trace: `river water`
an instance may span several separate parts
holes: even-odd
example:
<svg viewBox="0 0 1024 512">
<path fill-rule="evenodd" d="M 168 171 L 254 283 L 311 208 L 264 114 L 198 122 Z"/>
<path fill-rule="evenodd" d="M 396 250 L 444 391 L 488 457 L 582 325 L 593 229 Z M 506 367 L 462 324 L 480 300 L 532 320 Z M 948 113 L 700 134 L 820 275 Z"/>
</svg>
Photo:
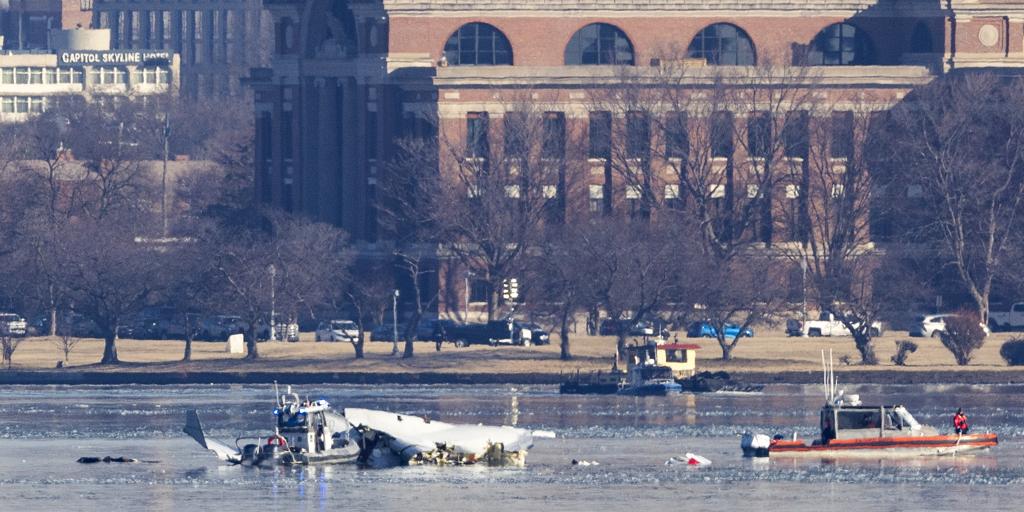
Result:
<svg viewBox="0 0 1024 512">
<path fill-rule="evenodd" d="M 1024 496 L 1024 387 L 983 385 L 875 386 L 846 387 L 869 403 L 904 403 L 920 422 L 948 430 L 953 410 L 962 405 L 976 430 L 998 432 L 1001 445 L 978 455 L 895 461 L 756 461 L 740 457 L 739 437 L 745 430 L 811 436 L 823 395 L 821 386 L 775 385 L 758 394 L 714 394 L 667 397 L 561 396 L 549 386 L 324 386 L 296 389 L 313 399 L 325 398 L 337 407 L 379 408 L 454 422 L 504 424 L 556 431 L 557 439 L 538 439 L 523 468 L 423 467 L 364 470 L 350 466 L 260 469 L 224 465 L 180 432 L 186 408 L 199 408 L 209 435 L 229 441 L 239 434 L 266 435 L 272 423 L 273 390 L 268 386 L 12 386 L 0 392 L 0 510 L 163 511 L 206 510 L 524 510 L 528 511 L 663 510 L 858 510 L 1022 510 Z M 78 456 L 127 456 L 145 461 L 137 464 L 77 464 Z M 665 465 L 668 458 L 693 451 L 714 461 L 710 466 Z M 572 458 L 600 463 L 586 467 L 570 465 Z"/>
</svg>

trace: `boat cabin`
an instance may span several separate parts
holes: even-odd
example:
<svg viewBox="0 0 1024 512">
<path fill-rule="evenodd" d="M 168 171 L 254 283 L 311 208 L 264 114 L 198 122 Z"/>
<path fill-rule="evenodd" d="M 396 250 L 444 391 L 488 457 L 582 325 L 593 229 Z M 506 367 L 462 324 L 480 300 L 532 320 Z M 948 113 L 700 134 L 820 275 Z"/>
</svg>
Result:
<svg viewBox="0 0 1024 512">
<path fill-rule="evenodd" d="M 285 440 L 290 451 L 301 453 L 321 453 L 332 448 L 333 433 L 328 422 L 325 417 L 325 413 L 329 408 L 328 403 L 322 399 L 314 402 L 306 402 L 299 404 L 289 404 L 275 409 L 274 413 L 277 418 L 277 431 Z"/>
<path fill-rule="evenodd" d="M 833 439 L 851 439 L 885 437 L 903 437 L 923 434 L 924 427 L 918 423 L 902 405 L 873 406 L 859 405 L 827 405 L 822 408 L 820 416 L 821 442 L 827 443 Z"/>
<path fill-rule="evenodd" d="M 672 377 L 678 379 L 692 377 L 696 372 L 696 352 L 701 346 L 693 344 L 669 343 L 658 343 L 650 342 L 644 345 L 626 346 L 628 369 L 632 370 L 635 366 L 653 366 L 669 368 Z"/>
</svg>

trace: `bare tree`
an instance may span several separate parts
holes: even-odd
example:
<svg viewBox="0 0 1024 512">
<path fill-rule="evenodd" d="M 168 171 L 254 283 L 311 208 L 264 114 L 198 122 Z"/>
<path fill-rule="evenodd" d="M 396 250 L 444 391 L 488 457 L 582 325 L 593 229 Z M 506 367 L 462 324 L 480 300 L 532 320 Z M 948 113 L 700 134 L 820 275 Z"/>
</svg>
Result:
<svg viewBox="0 0 1024 512">
<path fill-rule="evenodd" d="M 337 284 L 344 281 L 349 258 L 346 236 L 336 228 L 275 212 L 263 215 L 254 215 L 254 224 L 249 226 L 226 225 L 219 227 L 216 234 L 207 241 L 213 263 L 215 278 L 212 296 L 224 307 L 230 308 L 242 316 L 248 327 L 245 335 L 247 358 L 253 360 L 259 357 L 256 335 L 260 322 L 271 322 L 270 311 L 275 308 L 296 315 L 300 309 L 312 309 L 329 302 L 330 296 L 336 293 Z"/>
<path fill-rule="evenodd" d="M 63 364 L 66 366 L 70 364 L 70 355 L 82 340 L 82 338 L 76 337 L 73 334 L 71 329 L 64 329 L 61 333 L 56 336 L 54 343 L 61 352 L 63 356 Z"/>
<path fill-rule="evenodd" d="M 394 287 L 393 270 L 379 261 L 365 260 L 355 264 L 345 291 L 345 303 L 349 304 L 355 312 L 355 320 L 359 329 L 359 335 L 357 339 L 351 340 L 355 353 L 355 359 L 362 359 L 364 355 L 365 337 L 368 325 L 373 322 L 378 322 L 384 317 L 384 312 L 391 303 Z"/>
<path fill-rule="evenodd" d="M 905 235 L 910 240 L 938 248 L 946 257 L 973 301 L 983 322 L 987 322 L 993 282 L 1006 266 L 1012 243 L 1021 230 L 1021 209 L 1024 198 L 1024 111 L 1020 80 L 1003 78 L 988 74 L 943 77 L 917 90 L 892 111 L 884 140 L 889 143 L 893 176 L 904 175 L 903 190 L 913 197 L 905 201 L 907 216 L 923 220 L 918 226 L 910 226 Z"/>
<path fill-rule="evenodd" d="M 60 263 L 59 282 L 75 310 L 95 322 L 104 336 L 104 352 L 100 364 L 117 364 L 119 360 L 116 346 L 117 328 L 127 316 L 140 310 L 154 294 L 165 284 L 163 248 L 136 239 L 136 233 L 145 232 L 138 226 L 134 216 L 111 214 L 102 219 L 84 219 L 66 227 L 59 238 L 61 245 L 49 248 L 57 252 Z"/>
</svg>

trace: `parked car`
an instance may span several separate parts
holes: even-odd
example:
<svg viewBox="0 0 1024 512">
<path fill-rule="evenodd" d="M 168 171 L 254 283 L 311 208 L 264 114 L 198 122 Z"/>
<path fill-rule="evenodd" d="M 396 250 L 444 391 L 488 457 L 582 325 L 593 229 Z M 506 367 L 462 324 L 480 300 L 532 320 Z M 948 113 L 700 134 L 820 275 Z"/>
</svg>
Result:
<svg viewBox="0 0 1024 512">
<path fill-rule="evenodd" d="M 509 320 L 496 320 L 485 323 L 463 324 L 453 326 L 448 333 L 449 337 L 458 348 L 474 344 L 487 344 L 492 346 L 501 345 L 519 345 L 528 346 L 533 344 L 534 329 L 519 321 L 512 321 L 511 329 Z M 549 340 L 545 339 L 545 343 Z"/>
<path fill-rule="evenodd" d="M 693 322 L 688 326 L 686 336 L 692 338 L 705 337 L 718 338 L 718 329 L 710 321 Z M 739 336 L 741 331 L 739 326 L 731 323 L 724 326 L 724 331 L 725 337 L 734 339 Z M 749 327 L 742 330 L 742 337 L 753 337 L 755 332 Z"/>
<path fill-rule="evenodd" d="M 315 332 L 315 341 L 319 342 L 324 341 L 344 341 L 353 342 L 357 340 L 360 333 L 358 325 L 354 322 L 350 320 L 331 320 L 320 323 Z"/>
<path fill-rule="evenodd" d="M 27 333 L 27 323 L 25 319 L 19 315 L 14 313 L 0 313 L 0 335 L 19 337 L 24 337 Z"/>
<path fill-rule="evenodd" d="M 201 320 L 199 324 L 199 334 L 198 339 L 212 341 L 226 341 L 230 335 L 235 334 L 243 333 L 247 330 L 248 326 L 240 317 L 232 315 L 214 315 Z"/>
<path fill-rule="evenodd" d="M 648 321 L 642 321 L 634 323 L 627 319 L 606 319 L 601 322 L 598 334 L 602 336 L 615 336 L 624 331 L 627 335 L 634 336 L 651 336 L 657 333 L 654 324 Z"/>
<path fill-rule="evenodd" d="M 802 322 L 794 319 L 787 320 L 787 334 L 791 336 L 809 336 L 813 337 L 822 336 L 849 336 L 852 334 L 840 320 L 836 319 L 834 315 L 828 312 L 822 312 L 819 316 L 818 320 L 810 320 L 806 322 Z M 870 332 L 871 336 L 881 336 L 884 331 L 880 322 L 876 321 L 870 325 Z"/>
<path fill-rule="evenodd" d="M 945 313 L 947 314 L 927 315 L 917 316 L 909 330 L 908 335 L 915 337 L 928 337 L 939 338 L 946 330 L 946 319 L 957 316 L 956 314 Z M 987 336 L 991 332 L 988 326 L 978 323 Z"/>
<path fill-rule="evenodd" d="M 370 341 L 390 342 L 394 340 L 395 331 L 394 324 L 388 323 L 375 326 L 371 331 Z M 400 324 L 397 327 L 397 336 L 400 342 L 404 335 L 406 325 Z"/>
<path fill-rule="evenodd" d="M 417 324 L 416 339 L 419 341 L 430 341 L 434 342 L 441 341 L 447 341 L 449 338 L 449 333 L 452 328 L 457 325 L 455 321 L 444 319 L 424 319 Z"/>
<path fill-rule="evenodd" d="M 524 329 L 529 329 L 531 333 L 531 337 L 530 340 L 533 345 L 545 345 L 550 344 L 550 333 L 539 325 L 532 322 L 526 322 L 521 324 Z"/>
<path fill-rule="evenodd" d="M 990 309 L 989 316 L 989 326 L 993 331 L 1012 330 L 1019 330 L 1024 329 L 1024 302 L 1019 302 L 1009 305 L 994 304 Z"/>
</svg>

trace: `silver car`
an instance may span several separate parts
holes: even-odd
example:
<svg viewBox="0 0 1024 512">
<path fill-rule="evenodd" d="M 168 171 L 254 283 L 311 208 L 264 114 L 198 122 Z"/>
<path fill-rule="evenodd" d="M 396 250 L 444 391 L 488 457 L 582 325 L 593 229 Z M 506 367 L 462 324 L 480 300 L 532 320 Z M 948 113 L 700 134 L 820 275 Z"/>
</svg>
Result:
<svg viewBox="0 0 1024 512">
<path fill-rule="evenodd" d="M 315 339 L 317 342 L 324 341 L 347 341 L 351 342 L 357 340 L 359 336 L 359 329 L 357 324 L 350 320 L 333 320 L 320 323 L 315 333 Z"/>
</svg>

